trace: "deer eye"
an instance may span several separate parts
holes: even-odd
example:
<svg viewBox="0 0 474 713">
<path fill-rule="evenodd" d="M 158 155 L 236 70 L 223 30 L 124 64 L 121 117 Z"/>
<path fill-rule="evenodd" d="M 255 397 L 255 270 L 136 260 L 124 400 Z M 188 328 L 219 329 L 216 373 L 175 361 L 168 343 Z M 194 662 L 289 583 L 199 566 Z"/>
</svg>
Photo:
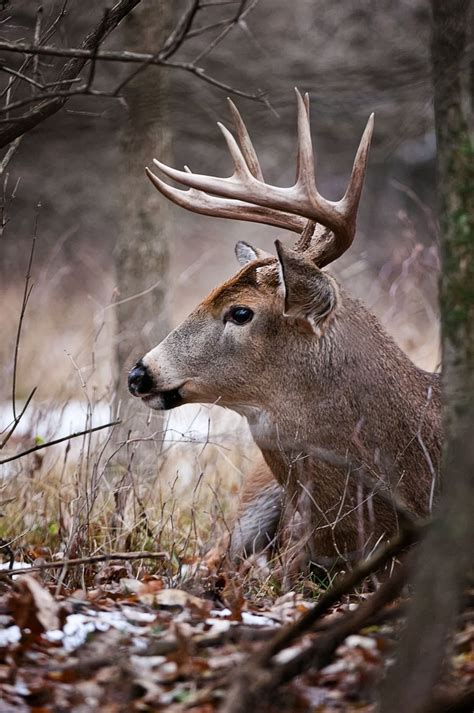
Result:
<svg viewBox="0 0 474 713">
<path fill-rule="evenodd" d="M 238 306 L 239 307 L 232 307 L 226 314 L 224 318 L 224 322 L 230 321 L 238 325 L 243 325 L 251 321 L 254 315 L 253 311 L 250 308 Z"/>
</svg>

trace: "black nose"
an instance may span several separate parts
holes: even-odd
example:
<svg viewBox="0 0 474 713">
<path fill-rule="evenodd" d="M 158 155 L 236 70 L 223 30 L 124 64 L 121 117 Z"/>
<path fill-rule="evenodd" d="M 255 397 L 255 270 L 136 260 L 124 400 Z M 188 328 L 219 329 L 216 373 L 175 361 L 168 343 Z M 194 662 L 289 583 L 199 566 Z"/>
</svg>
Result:
<svg viewBox="0 0 474 713">
<path fill-rule="evenodd" d="M 128 374 L 128 388 L 132 395 L 137 396 L 146 395 L 152 391 L 153 381 L 148 372 L 146 367 L 143 364 L 141 359 L 137 363 Z"/>
</svg>

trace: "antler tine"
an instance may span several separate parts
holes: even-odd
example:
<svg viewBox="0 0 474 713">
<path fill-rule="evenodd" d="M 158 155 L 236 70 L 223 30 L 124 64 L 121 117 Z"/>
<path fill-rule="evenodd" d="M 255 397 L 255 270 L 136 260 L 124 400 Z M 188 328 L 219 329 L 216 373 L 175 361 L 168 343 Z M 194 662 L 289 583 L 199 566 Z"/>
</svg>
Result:
<svg viewBox="0 0 474 713">
<path fill-rule="evenodd" d="M 264 182 L 263 173 L 255 150 L 249 135 L 248 131 L 239 111 L 231 99 L 227 99 L 240 146 L 247 165 L 252 175 L 259 181 Z"/>
<path fill-rule="evenodd" d="M 369 118 L 361 139 L 354 161 L 350 180 L 343 198 L 335 204 L 345 223 L 345 229 L 339 232 L 333 231 L 332 235 L 323 240 L 315 235 L 309 249 L 313 259 L 319 267 L 324 267 L 338 258 L 349 248 L 353 241 L 355 234 L 358 207 L 364 182 L 369 150 L 374 126 L 374 114 L 372 113 Z"/>
<path fill-rule="evenodd" d="M 360 141 L 359 146 L 354 161 L 349 184 L 343 198 L 340 202 L 348 212 L 355 214 L 357 210 L 364 182 L 369 152 L 374 126 L 374 112 L 369 117 L 368 121 Z"/>
<path fill-rule="evenodd" d="M 304 97 L 304 102 L 308 118 L 308 122 L 310 119 L 310 100 L 309 93 L 307 92 L 305 92 Z"/>
<path fill-rule="evenodd" d="M 298 140 L 297 167 L 297 174 L 296 185 L 305 186 L 307 192 L 312 195 L 318 195 L 316 189 L 314 171 L 314 160 L 310 127 L 309 120 L 309 97 L 307 93 L 304 100 L 297 88 L 295 88 L 297 100 L 297 118 Z"/>
<path fill-rule="evenodd" d="M 220 121 L 216 123 L 223 134 L 233 161 L 235 169 L 235 174 L 233 174 L 244 182 L 254 178 L 240 148 L 232 134 Z"/>
<path fill-rule="evenodd" d="M 295 250 L 303 252 L 310 246 L 312 237 L 313 237 L 316 226 L 316 222 L 310 219 L 308 219 L 300 237 L 294 247 Z M 309 93 L 305 92 L 303 99 L 308 120 L 308 124 L 310 127 L 310 100 Z M 300 171 L 299 153 L 298 151 L 297 161 L 296 181 L 298 178 Z M 298 92 L 297 88 L 294 89 Z"/>
<path fill-rule="evenodd" d="M 306 219 L 300 216 L 255 205 L 242 201 L 226 199 L 211 195 L 193 188 L 186 190 L 177 189 L 164 182 L 149 169 L 145 168 L 146 175 L 157 190 L 168 199 L 177 205 L 193 212 L 211 216 L 266 224 L 289 230 L 296 233 L 301 233 L 307 223 Z M 190 173 L 189 169 L 185 167 L 186 171 Z"/>
</svg>

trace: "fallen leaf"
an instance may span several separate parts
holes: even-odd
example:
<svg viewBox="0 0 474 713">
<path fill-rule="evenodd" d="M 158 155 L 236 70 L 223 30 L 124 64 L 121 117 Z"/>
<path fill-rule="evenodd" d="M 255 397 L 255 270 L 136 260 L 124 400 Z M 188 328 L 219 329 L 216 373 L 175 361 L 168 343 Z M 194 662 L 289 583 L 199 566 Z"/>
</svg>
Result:
<svg viewBox="0 0 474 713">
<path fill-rule="evenodd" d="M 15 582 L 14 590 L 11 594 L 8 603 L 11 614 L 15 622 L 21 630 L 28 629 L 34 634 L 40 634 L 46 631 L 61 628 L 60 613 L 60 607 L 48 590 L 43 587 L 32 575 L 23 575 Z"/>
<path fill-rule="evenodd" d="M 211 602 L 199 598 L 183 590 L 171 588 L 153 592 L 138 593 L 137 597 L 139 601 L 150 606 L 171 609 L 177 609 L 182 610 L 187 608 L 199 614 L 205 614 L 209 613 L 212 607 Z"/>
</svg>

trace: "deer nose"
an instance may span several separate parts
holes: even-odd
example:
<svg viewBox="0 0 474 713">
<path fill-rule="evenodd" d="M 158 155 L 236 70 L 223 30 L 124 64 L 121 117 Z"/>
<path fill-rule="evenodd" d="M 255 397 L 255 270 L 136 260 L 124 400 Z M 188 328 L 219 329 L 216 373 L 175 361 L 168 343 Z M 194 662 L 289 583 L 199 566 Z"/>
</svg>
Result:
<svg viewBox="0 0 474 713">
<path fill-rule="evenodd" d="M 128 386 L 130 393 L 134 396 L 142 396 L 150 393 L 153 386 L 153 381 L 141 359 L 131 370 L 128 375 Z"/>
</svg>

